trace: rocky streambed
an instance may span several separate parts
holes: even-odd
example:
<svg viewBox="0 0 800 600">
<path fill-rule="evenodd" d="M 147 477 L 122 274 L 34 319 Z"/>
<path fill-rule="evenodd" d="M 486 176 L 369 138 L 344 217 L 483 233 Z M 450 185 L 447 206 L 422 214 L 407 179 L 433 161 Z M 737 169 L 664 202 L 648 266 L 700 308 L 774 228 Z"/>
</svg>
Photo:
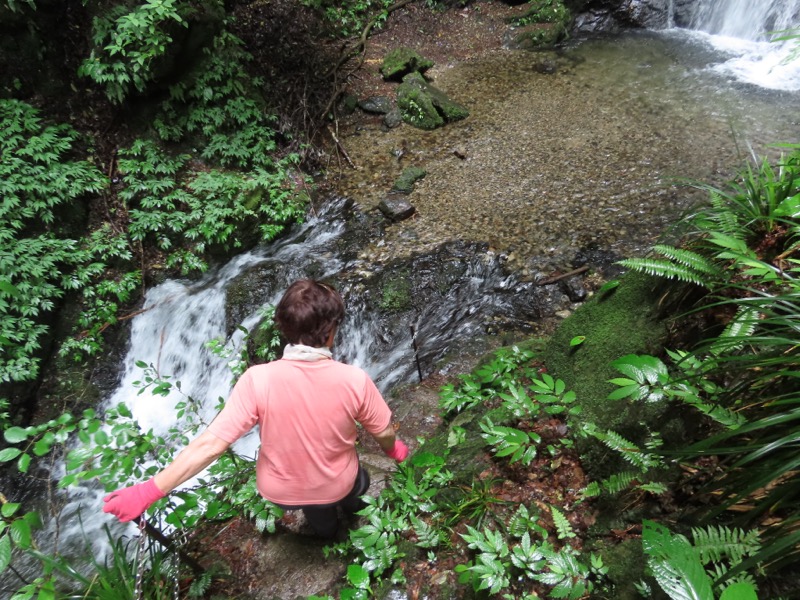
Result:
<svg viewBox="0 0 800 600">
<path fill-rule="evenodd" d="M 377 206 L 407 167 L 423 168 L 427 176 L 417 181 L 408 199 L 418 210 L 413 218 L 387 227 L 385 235 L 364 249 L 362 259 L 378 263 L 425 250 L 449 240 L 481 241 L 509 257 L 509 265 L 523 276 L 532 277 L 567 271 L 593 256 L 598 260 L 642 254 L 683 211 L 705 195 L 686 185 L 688 181 L 722 183 L 754 154 L 770 153 L 769 143 L 796 140 L 800 129 L 796 116 L 799 102 L 796 94 L 764 90 L 721 78 L 705 69 L 717 58 L 712 50 L 679 30 L 663 33 L 637 32 L 611 38 L 575 40 L 559 51 L 528 52 L 503 48 L 507 26 L 499 26 L 490 44 L 459 62 L 440 62 L 426 73 L 436 86 L 470 111 L 470 117 L 427 132 L 405 124 L 388 130 L 381 117 L 358 112 L 340 129 L 340 141 L 350 163 L 342 161 L 336 190 L 368 210 Z M 433 30 L 417 50 L 424 56 L 427 46 L 435 56 L 436 35 Z M 392 40 L 379 37 L 371 51 L 376 55 L 392 46 Z M 392 97 L 393 89 L 383 84 L 363 91 Z M 377 57 L 363 78 L 380 79 Z M 463 11 L 461 19 L 489 18 Z"/>
</svg>

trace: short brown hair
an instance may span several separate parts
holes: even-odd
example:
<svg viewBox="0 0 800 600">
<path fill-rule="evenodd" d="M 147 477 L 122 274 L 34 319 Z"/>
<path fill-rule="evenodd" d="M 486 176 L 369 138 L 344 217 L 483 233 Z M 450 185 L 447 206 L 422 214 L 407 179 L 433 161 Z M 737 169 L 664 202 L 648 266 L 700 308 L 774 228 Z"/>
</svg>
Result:
<svg viewBox="0 0 800 600">
<path fill-rule="evenodd" d="M 289 343 L 306 345 L 314 347 L 324 347 L 333 329 L 343 320 L 345 310 L 343 301 L 339 293 L 331 285 L 308 279 L 302 279 L 291 284 L 277 305 L 274 318 L 277 327 Z"/>
</svg>

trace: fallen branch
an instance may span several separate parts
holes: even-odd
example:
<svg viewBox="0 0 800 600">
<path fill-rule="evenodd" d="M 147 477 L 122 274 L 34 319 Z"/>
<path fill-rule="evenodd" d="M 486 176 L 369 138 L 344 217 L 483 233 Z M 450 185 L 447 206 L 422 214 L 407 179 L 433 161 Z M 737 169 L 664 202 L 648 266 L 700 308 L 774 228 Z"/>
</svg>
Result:
<svg viewBox="0 0 800 600">
<path fill-rule="evenodd" d="M 536 285 L 541 286 L 548 285 L 559 281 L 585 272 L 589 270 L 589 266 L 583 266 L 563 274 L 553 276 L 540 281 L 536 282 Z"/>
<path fill-rule="evenodd" d="M 332 129 L 328 126 L 328 130 L 337 147 L 341 153 L 345 158 L 350 166 L 355 169 L 356 168 L 345 149 L 336 135 Z"/>
</svg>

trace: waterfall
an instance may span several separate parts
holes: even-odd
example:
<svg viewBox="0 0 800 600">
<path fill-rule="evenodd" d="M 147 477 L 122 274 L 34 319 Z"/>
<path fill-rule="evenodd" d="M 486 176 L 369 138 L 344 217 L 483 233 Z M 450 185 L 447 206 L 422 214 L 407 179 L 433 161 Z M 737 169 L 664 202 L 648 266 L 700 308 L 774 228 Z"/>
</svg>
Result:
<svg viewBox="0 0 800 600">
<path fill-rule="evenodd" d="M 310 277 L 335 281 L 345 299 L 348 314 L 337 335 L 334 354 L 337 359 L 362 367 L 385 394 L 396 384 L 415 380 L 417 372 L 409 325 L 414 325 L 424 346 L 425 362 L 429 367 L 455 344 L 482 333 L 487 317 L 514 312 L 514 296 L 534 297 L 537 291 L 504 272 L 499 257 L 485 251 L 457 257 L 467 265 L 462 276 L 450 286 L 443 301 L 426 305 L 408 322 L 386 324 L 386 316 L 369 309 L 363 298 L 364 280 L 372 276 L 358 260 L 343 258 L 336 250 L 347 228 L 346 202 L 330 202 L 327 208 L 281 241 L 241 255 L 197 281 L 169 280 L 147 291 L 143 311 L 133 319 L 129 346 L 118 388 L 103 401 L 106 409 L 124 402 L 142 428 L 161 436 L 177 423 L 175 405 L 186 393 L 202 406 L 200 414 L 209 423 L 220 399 L 228 396 L 233 380 L 227 361 L 206 348 L 206 341 L 222 338 L 233 351 L 241 346 L 244 335 L 239 329 L 227 337 L 232 325 L 225 322 L 225 302 L 229 287 L 241 274 L 255 270 L 269 276 L 259 300 L 263 304 L 237 324 L 249 330 L 260 321 L 260 308 L 276 304 L 286 287 L 297 278 Z M 116 534 L 135 533 L 132 525 L 123 525 L 101 512 L 103 491 L 90 486 L 71 489 L 57 523 L 52 521 L 47 530 L 59 530 L 59 550 L 64 554 L 80 554 L 89 543 L 98 557 L 106 553 L 104 526 L 109 526 Z M 143 377 L 137 362 L 154 365 L 161 374 L 181 383 L 180 391 L 173 389 L 169 397 L 155 396 L 145 389 L 142 394 L 133 382 Z M 259 441 L 253 432 L 237 442 L 236 450 L 244 456 L 255 456 Z M 45 548 L 51 534 L 47 532 L 42 543 Z M 63 465 L 54 475 L 63 474 Z"/>
<path fill-rule="evenodd" d="M 707 36 L 710 43 L 725 56 L 725 60 L 714 67 L 717 72 L 744 82 L 766 88 L 782 90 L 800 90 L 800 43 L 796 40 L 770 41 L 781 36 L 780 32 L 792 31 L 800 36 L 800 0 L 699 0 L 694 3 L 686 27 Z"/>
<path fill-rule="evenodd" d="M 700 0 L 691 21 L 691 28 L 712 34 L 753 41 L 764 41 L 770 32 L 781 31 L 798 27 L 798 18 L 800 11 L 800 3 L 796 0 Z"/>
</svg>

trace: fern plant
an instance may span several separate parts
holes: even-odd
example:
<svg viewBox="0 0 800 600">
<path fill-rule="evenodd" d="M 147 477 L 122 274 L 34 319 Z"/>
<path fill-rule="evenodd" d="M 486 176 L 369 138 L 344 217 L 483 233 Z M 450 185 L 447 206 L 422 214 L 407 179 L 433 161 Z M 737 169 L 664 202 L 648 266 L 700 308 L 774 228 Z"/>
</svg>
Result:
<svg viewBox="0 0 800 600">
<path fill-rule="evenodd" d="M 635 258 L 623 259 L 617 263 L 634 271 L 695 284 L 707 288 L 714 288 L 723 275 L 723 271 L 708 258 L 694 251 L 662 244 L 654 246 L 652 252 L 661 257 Z"/>
<path fill-rule="evenodd" d="M 646 520 L 643 525 L 642 540 L 649 568 L 660 587 L 674 600 L 713 600 L 717 597 L 721 600 L 743 600 L 756 598 L 755 587 L 750 577 L 746 575 L 721 583 L 728 570 L 740 563 L 744 556 L 756 553 L 760 545 L 756 534 L 722 528 L 693 529 L 694 545 L 683 535 L 672 533 L 662 525 Z M 714 592 L 715 588 L 720 592 L 719 597 Z"/>
</svg>

